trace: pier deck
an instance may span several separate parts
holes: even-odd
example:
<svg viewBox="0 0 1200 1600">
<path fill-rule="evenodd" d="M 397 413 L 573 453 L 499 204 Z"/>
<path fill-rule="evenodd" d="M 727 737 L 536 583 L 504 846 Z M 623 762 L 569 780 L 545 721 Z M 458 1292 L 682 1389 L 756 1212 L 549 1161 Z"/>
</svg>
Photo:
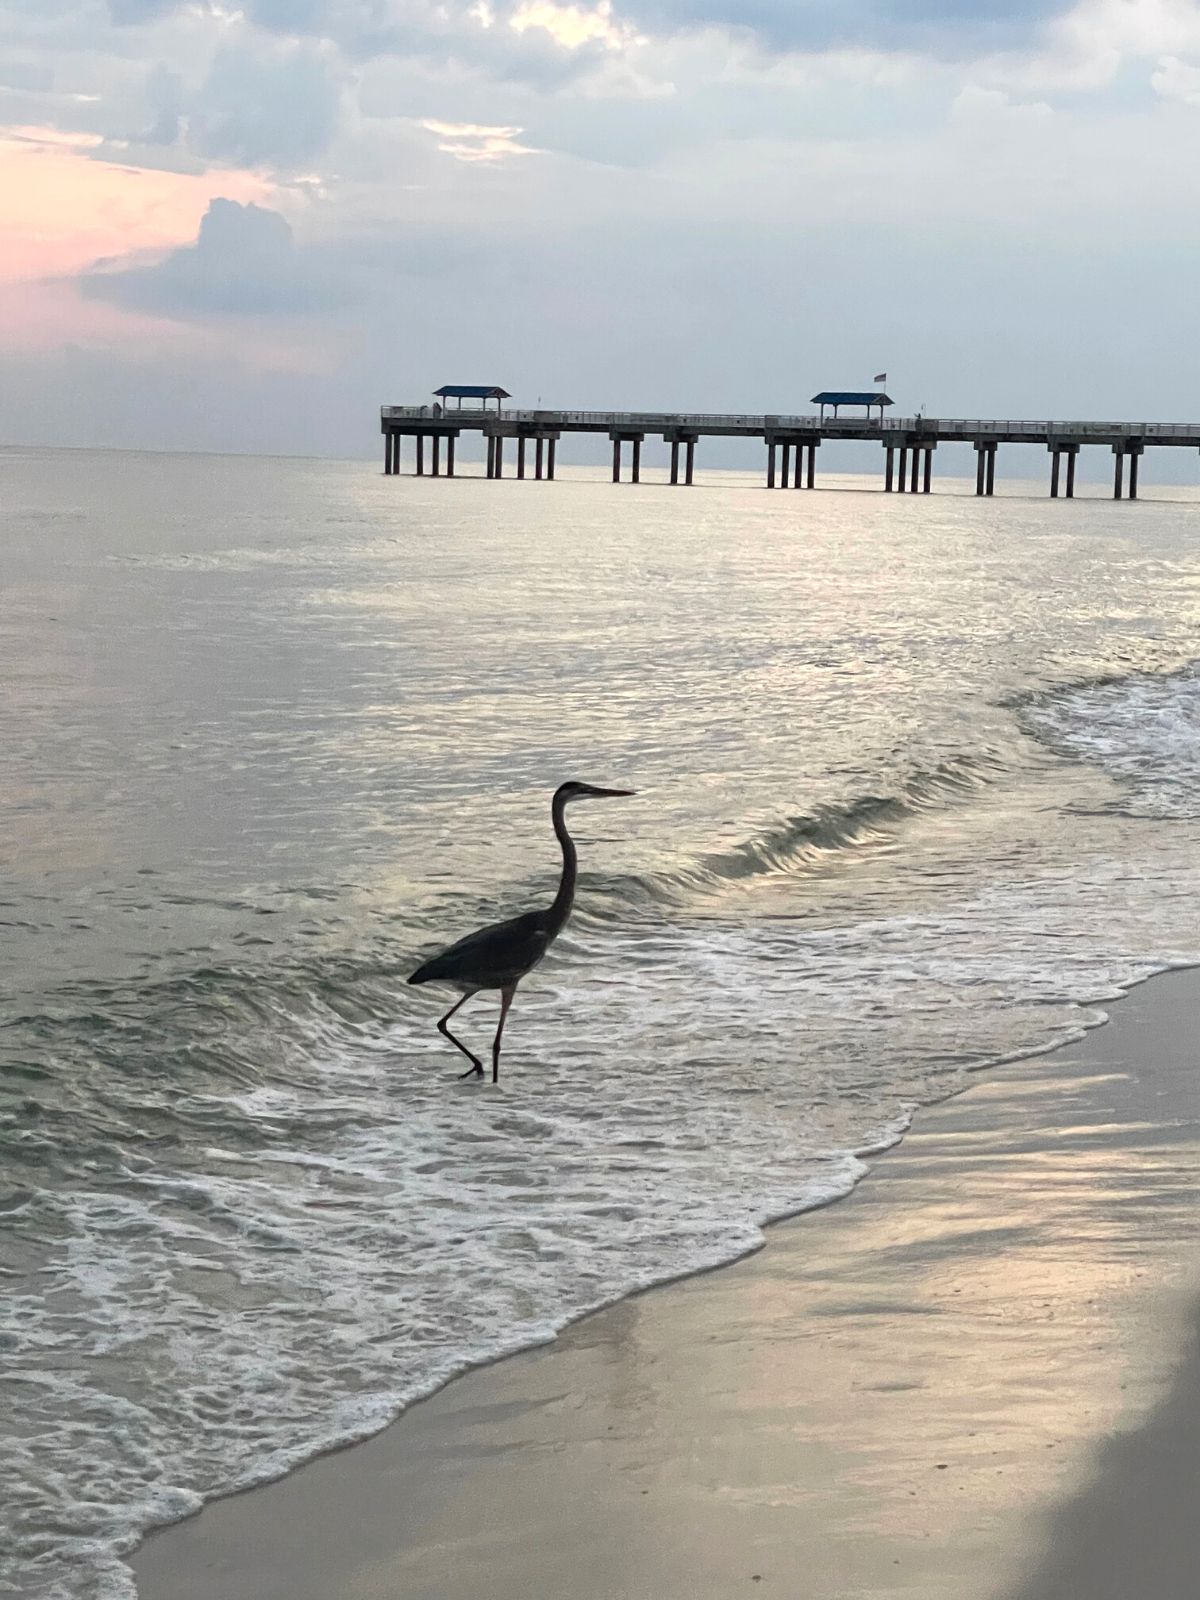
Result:
<svg viewBox="0 0 1200 1600">
<path fill-rule="evenodd" d="M 503 477 L 505 442 L 515 441 L 518 478 L 526 477 L 527 445 L 534 445 L 534 478 L 554 478 L 556 441 L 564 434 L 597 434 L 613 443 L 613 482 L 621 481 L 624 446 L 630 449 L 630 481 L 639 482 L 641 446 L 647 436 L 658 436 L 671 446 L 671 482 L 691 484 L 696 444 L 704 437 L 762 438 L 767 450 L 768 487 L 814 488 L 816 449 L 826 440 L 875 440 L 885 450 L 885 490 L 930 493 L 933 452 L 940 443 L 972 444 L 977 454 L 976 494 L 994 493 L 996 453 L 999 444 L 1042 444 L 1051 456 L 1050 495 L 1074 495 L 1076 457 L 1083 446 L 1107 448 L 1114 456 L 1114 498 L 1124 495 L 1127 462 L 1129 498 L 1137 497 L 1139 460 L 1147 446 L 1200 449 L 1200 424 L 882 417 L 547 410 L 437 410 L 427 406 L 382 406 L 380 427 L 385 439 L 385 474 L 399 472 L 401 439 L 415 438 L 417 475 L 425 472 L 425 448 L 428 441 L 434 476 L 441 471 L 441 444 L 446 443 L 446 474 L 454 475 L 454 442 L 464 430 L 482 433 L 487 443 L 487 477 Z"/>
</svg>

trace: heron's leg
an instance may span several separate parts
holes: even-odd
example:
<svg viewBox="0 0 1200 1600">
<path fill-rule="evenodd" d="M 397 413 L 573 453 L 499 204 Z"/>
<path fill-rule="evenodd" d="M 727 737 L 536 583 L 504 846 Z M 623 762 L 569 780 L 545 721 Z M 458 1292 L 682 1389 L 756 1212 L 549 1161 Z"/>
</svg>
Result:
<svg viewBox="0 0 1200 1600">
<path fill-rule="evenodd" d="M 501 1009 L 492 1051 L 492 1075 L 493 1083 L 498 1082 L 498 1073 L 501 1038 L 506 1017 L 516 991 L 516 985 L 514 984 L 501 991 Z"/>
<path fill-rule="evenodd" d="M 447 1025 L 450 1019 L 471 996 L 471 991 L 461 997 L 437 1023 L 437 1028 L 457 1049 L 468 1057 L 474 1065 L 460 1076 L 483 1075 L 483 1066 L 481 1061 L 456 1037 L 451 1033 Z"/>
</svg>

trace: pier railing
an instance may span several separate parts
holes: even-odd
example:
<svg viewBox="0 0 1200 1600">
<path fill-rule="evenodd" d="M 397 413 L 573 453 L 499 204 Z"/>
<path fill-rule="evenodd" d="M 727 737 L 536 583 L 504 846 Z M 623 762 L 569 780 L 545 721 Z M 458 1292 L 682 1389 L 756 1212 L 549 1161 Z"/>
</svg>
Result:
<svg viewBox="0 0 1200 1600">
<path fill-rule="evenodd" d="M 910 432 L 935 431 L 943 436 L 954 435 L 969 438 L 995 433 L 1024 436 L 1036 440 L 1056 437 L 1105 439 L 1114 437 L 1200 441 L 1200 424 L 1136 423 L 1123 422 L 1008 419 L 938 419 L 918 418 L 898 421 L 900 427 Z"/>
</svg>

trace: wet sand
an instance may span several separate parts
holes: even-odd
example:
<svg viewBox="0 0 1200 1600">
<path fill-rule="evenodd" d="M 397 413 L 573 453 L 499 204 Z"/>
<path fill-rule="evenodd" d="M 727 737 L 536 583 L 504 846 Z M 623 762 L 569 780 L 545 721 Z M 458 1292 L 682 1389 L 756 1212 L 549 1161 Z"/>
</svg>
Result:
<svg viewBox="0 0 1200 1600">
<path fill-rule="evenodd" d="M 772 1229 L 765 1249 L 742 1263 L 628 1300 L 578 1324 L 552 1345 L 463 1376 L 369 1442 L 323 1458 L 274 1485 L 216 1503 L 198 1517 L 151 1537 L 134 1561 L 142 1600 L 691 1600 L 754 1594 L 833 1600 L 1187 1600 L 1200 1572 L 1200 1343 L 1200 973 L 1160 977 L 1110 1007 L 1113 1021 L 1072 1048 L 981 1074 L 965 1095 L 926 1112 L 848 1200 Z"/>
</svg>

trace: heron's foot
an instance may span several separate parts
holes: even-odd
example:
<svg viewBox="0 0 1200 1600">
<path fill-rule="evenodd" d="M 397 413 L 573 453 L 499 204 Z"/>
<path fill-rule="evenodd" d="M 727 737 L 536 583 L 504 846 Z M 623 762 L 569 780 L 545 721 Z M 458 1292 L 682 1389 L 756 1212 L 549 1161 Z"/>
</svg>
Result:
<svg viewBox="0 0 1200 1600">
<path fill-rule="evenodd" d="M 482 1077 L 484 1074 L 482 1063 L 476 1062 L 473 1066 L 462 1073 L 458 1075 L 460 1080 L 474 1076 Z"/>
</svg>

